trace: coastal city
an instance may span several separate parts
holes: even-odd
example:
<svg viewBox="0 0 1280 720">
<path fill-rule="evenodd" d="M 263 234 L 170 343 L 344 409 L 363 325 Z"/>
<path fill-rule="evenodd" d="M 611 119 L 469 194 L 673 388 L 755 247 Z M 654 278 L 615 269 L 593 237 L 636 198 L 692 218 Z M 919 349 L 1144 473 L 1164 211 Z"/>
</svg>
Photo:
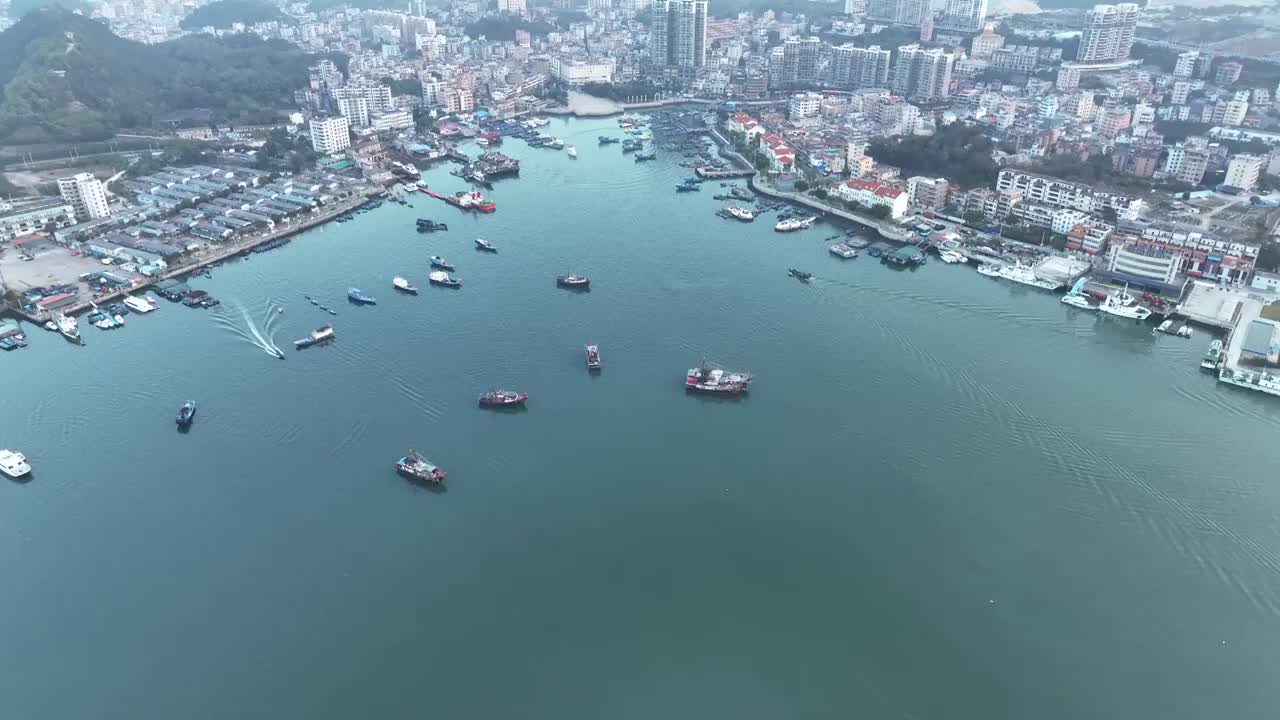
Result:
<svg viewBox="0 0 1280 720">
<path fill-rule="evenodd" d="M 22 348 L 32 326 L 80 339 L 78 315 L 102 330 L 124 327 L 126 313 L 151 311 L 154 294 L 205 309 L 220 301 L 190 284 L 211 266 L 239 255 L 282 247 L 296 232 L 424 192 L 466 211 L 491 212 L 483 193 L 498 178 L 518 176 L 520 163 L 497 150 L 505 139 L 576 156 L 578 149 L 540 131 L 549 115 L 620 115 L 625 138 L 600 136 L 640 162 L 664 155 L 695 171 L 677 193 L 721 180 L 722 217 L 747 222 L 776 209 L 778 232 L 805 230 L 821 218 L 842 226 L 828 252 L 845 261 L 861 254 L 909 267 L 934 254 L 947 263 L 972 263 L 982 275 L 1056 292 L 1071 307 L 1153 324 L 1153 331 L 1190 337 L 1197 326 L 1215 337 L 1202 365 L 1222 381 L 1280 396 L 1280 304 L 1280 249 L 1280 182 L 1280 45 L 1259 54 L 1236 9 L 1147 8 L 1127 3 L 1031 14 L 994 10 L 983 0 L 847 0 L 843 7 L 813 3 L 813 12 L 723 11 L 703 0 L 557 2 L 539 8 L 514 0 L 361 8 L 219 0 L 195 8 L 191 2 L 95 3 L 88 11 L 40 10 L 9 20 L 8 36 L 38 37 L 56 28 L 64 53 L 122 42 L 143 51 L 197 38 L 250 38 L 291 48 L 298 74 L 263 82 L 293 85 L 287 95 L 234 116 L 202 107 L 170 107 L 126 119 L 86 110 L 45 132 L 40 157 L 19 145 L 7 164 L 0 230 L 6 301 L 15 320 L 5 320 L 0 348 Z M 449 162 L 470 190 L 442 195 L 419 180 L 422 168 Z M 5 108 L 9 138 L 36 137 L 34 108 Z M 1199 21 L 1237 29 L 1214 43 L 1177 40 Z M 429 232 L 438 222 L 424 217 L 417 229 Z"/>
</svg>

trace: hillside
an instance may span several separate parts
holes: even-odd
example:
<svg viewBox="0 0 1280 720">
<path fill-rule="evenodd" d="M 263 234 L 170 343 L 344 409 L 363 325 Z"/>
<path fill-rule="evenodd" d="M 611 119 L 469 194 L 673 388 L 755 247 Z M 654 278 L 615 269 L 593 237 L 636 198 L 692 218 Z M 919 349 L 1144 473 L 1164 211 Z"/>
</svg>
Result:
<svg viewBox="0 0 1280 720">
<path fill-rule="evenodd" d="M 265 41 L 247 34 L 221 38 L 198 34 L 151 46 L 116 37 L 104 24 L 61 10 L 35 10 L 0 35 L 0 143 L 91 140 L 109 137 L 116 129 L 156 127 L 176 113 L 199 110 L 216 121 L 244 124 L 267 122 L 277 117 L 276 109 L 292 104 L 292 92 L 307 83 L 307 66 L 316 59 L 284 41 Z"/>
<path fill-rule="evenodd" d="M 292 19 L 285 15 L 278 7 L 262 0 L 215 0 L 194 10 L 181 20 L 180 27 L 189 30 L 197 30 L 204 27 L 229 28 L 238 23 L 249 25 L 270 21 L 293 23 Z"/>
</svg>

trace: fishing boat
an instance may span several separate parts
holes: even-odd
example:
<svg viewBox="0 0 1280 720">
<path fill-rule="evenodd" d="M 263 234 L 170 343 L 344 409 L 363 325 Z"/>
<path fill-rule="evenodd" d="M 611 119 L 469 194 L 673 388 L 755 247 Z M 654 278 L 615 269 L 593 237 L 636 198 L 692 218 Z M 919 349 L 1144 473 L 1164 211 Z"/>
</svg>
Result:
<svg viewBox="0 0 1280 720">
<path fill-rule="evenodd" d="M 774 228 L 776 232 L 792 232 L 810 228 L 817 219 L 813 216 L 802 218 L 790 218 L 777 222 Z"/>
<path fill-rule="evenodd" d="M 615 144 L 620 142 L 621 139 L 604 136 L 598 136 L 598 142 L 600 145 Z"/>
<path fill-rule="evenodd" d="M 0 471 L 10 478 L 15 480 L 26 476 L 31 473 L 31 468 L 23 454 L 18 452 L 6 449 L 0 450 Z"/>
<path fill-rule="evenodd" d="M 429 274 L 428 278 L 431 285 L 443 287 L 456 288 L 460 288 L 461 284 L 460 280 L 451 277 L 447 272 L 441 271 L 434 271 Z"/>
<path fill-rule="evenodd" d="M 403 277 L 397 276 L 393 278 L 393 287 L 397 290 L 409 294 L 417 294 L 418 289 Z"/>
<path fill-rule="evenodd" d="M 1223 348 L 1223 343 L 1220 339 L 1216 339 L 1211 342 L 1205 355 L 1200 364 L 1201 369 L 1212 372 L 1217 371 Z"/>
<path fill-rule="evenodd" d="M 700 191 L 700 186 L 696 184 L 681 184 L 676 186 L 676 192 L 696 192 Z"/>
<path fill-rule="evenodd" d="M 829 252 L 834 255 L 843 259 L 849 259 L 856 258 L 859 251 L 843 243 L 838 243 L 829 247 Z"/>
<path fill-rule="evenodd" d="M 196 405 L 194 401 L 188 400 L 179 410 L 176 417 L 176 424 L 180 427 L 189 427 L 193 422 L 196 411 Z"/>
<path fill-rule="evenodd" d="M 1138 304 L 1135 298 L 1127 292 L 1128 288 L 1127 283 L 1121 293 L 1110 293 L 1098 309 L 1107 314 L 1119 317 L 1141 321 L 1147 319 L 1152 314 L 1151 310 Z"/>
<path fill-rule="evenodd" d="M 77 322 L 74 317 L 61 312 L 55 319 L 56 327 L 59 332 L 68 340 L 74 343 L 80 343 L 82 339 L 80 335 Z"/>
<path fill-rule="evenodd" d="M 364 293 L 360 289 L 352 287 L 348 291 L 348 297 L 350 301 L 356 304 L 363 304 L 372 305 L 376 304 L 376 299 Z"/>
<path fill-rule="evenodd" d="M 307 337 L 294 341 L 295 348 L 299 350 L 306 348 L 335 339 L 336 336 L 332 326 L 325 325 L 313 330 Z"/>
<path fill-rule="evenodd" d="M 432 267 L 448 271 L 453 271 L 457 269 L 444 258 L 440 256 L 434 255 L 430 257 L 430 265 Z"/>
<path fill-rule="evenodd" d="M 704 363 L 700 367 L 688 369 L 686 376 L 685 386 L 686 392 L 711 394 L 734 395 L 746 392 L 752 376 L 749 372 L 730 372 L 722 369 L 709 366 Z"/>
<path fill-rule="evenodd" d="M 493 253 L 497 253 L 498 252 L 497 248 L 488 241 L 478 237 L 474 242 L 477 250 Z"/>
<path fill-rule="evenodd" d="M 602 368 L 602 360 L 598 346 L 593 342 L 588 342 L 585 347 L 585 353 L 586 365 L 589 371 L 594 372 L 599 372 Z"/>
<path fill-rule="evenodd" d="M 647 153 L 637 153 L 634 159 L 636 163 L 642 162 L 651 161 L 656 159 L 656 153 L 652 152 Z"/>
<path fill-rule="evenodd" d="M 573 273 L 569 273 L 557 277 L 557 286 L 570 289 L 590 289 L 590 279 L 585 276 L 581 276 Z"/>
<path fill-rule="evenodd" d="M 489 408 L 506 408 L 523 407 L 528 399 L 528 393 L 508 391 L 497 388 L 493 388 L 479 397 L 479 406 Z"/>
<path fill-rule="evenodd" d="M 813 277 L 812 273 L 802 271 L 796 268 L 788 268 L 788 274 L 804 282 L 808 282 Z"/>
<path fill-rule="evenodd" d="M 1002 266 L 995 263 L 981 263 L 977 269 L 977 273 L 990 277 L 1000 277 Z"/>
<path fill-rule="evenodd" d="M 405 456 L 397 461 L 397 472 L 401 475 L 412 480 L 423 482 L 433 485 L 439 485 L 444 482 L 447 473 L 411 448 Z"/>
</svg>

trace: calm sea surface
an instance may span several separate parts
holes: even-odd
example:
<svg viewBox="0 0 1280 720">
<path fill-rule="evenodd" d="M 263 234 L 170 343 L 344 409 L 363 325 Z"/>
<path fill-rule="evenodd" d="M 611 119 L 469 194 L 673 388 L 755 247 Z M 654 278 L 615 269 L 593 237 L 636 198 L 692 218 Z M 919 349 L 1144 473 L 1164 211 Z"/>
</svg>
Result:
<svg viewBox="0 0 1280 720">
<path fill-rule="evenodd" d="M 501 149 L 523 160 L 522 176 L 491 191 L 498 213 L 474 218 L 424 196 L 300 235 L 286 248 L 221 267 L 193 283 L 225 301 L 215 312 L 168 305 L 114 333 L 85 327 L 86 348 L 34 331 L 30 349 L 6 354 L 0 445 L 25 451 L 37 472 L 27 485 L 0 481 L 0 717 L 28 720 L 423 717 L 579 719 L 756 718 L 1275 718 L 1280 699 L 1280 402 L 1219 386 L 1196 367 L 1210 337 L 1153 337 L 1146 327 L 1075 311 L 1051 296 L 939 263 L 897 273 L 864 256 L 844 263 L 825 252 L 832 225 L 780 236 L 769 217 L 748 226 L 715 217 L 717 185 L 677 196 L 678 157 L 641 164 L 594 140 L 613 120 L 557 121 L 547 130 L 579 146 L 580 159 L 510 141 Z M 757 375 L 749 399 L 718 402 L 684 395 L 683 372 L 702 357 Z M 449 470 L 448 492 L 431 494 L 396 477 L 392 463 L 412 446 Z M 479 411 L 475 396 L 495 383 L 531 393 L 527 413 Z M 425 287 L 430 254 L 451 258 L 465 287 L 455 292 Z M 296 353 L 288 344 L 332 320 L 337 343 Z M 591 293 L 557 291 L 553 277 L 569 269 L 592 276 Z M 188 397 L 200 402 L 193 431 L 176 434 L 172 416 Z M 276 361 L 248 341 L 250 321 L 289 353 Z M 582 344 L 599 342 L 607 367 L 597 378 L 583 371 Z M 393 294 L 389 280 L 400 273 L 423 286 L 417 298 Z M 440 191 L 464 187 L 440 165 L 426 177 Z M 416 235 L 415 217 L 448 221 L 449 233 Z M 346 304 L 349 285 L 377 296 L 374 308 Z M 303 301 L 306 292 L 341 310 L 333 319 Z M 791 265 L 817 274 L 809 286 L 785 276 Z M 474 237 L 491 239 L 500 254 L 476 253 Z"/>
</svg>

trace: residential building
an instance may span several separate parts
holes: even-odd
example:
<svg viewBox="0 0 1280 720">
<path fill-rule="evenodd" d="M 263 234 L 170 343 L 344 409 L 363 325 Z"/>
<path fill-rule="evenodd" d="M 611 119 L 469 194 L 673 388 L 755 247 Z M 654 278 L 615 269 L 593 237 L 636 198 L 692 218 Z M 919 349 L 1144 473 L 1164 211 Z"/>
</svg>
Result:
<svg viewBox="0 0 1280 720">
<path fill-rule="evenodd" d="M 819 113 L 819 109 L 822 97 L 819 93 L 809 92 L 794 93 L 788 100 L 788 118 L 793 121 L 816 117 Z"/>
<path fill-rule="evenodd" d="M 6 209 L 0 211 L 0 241 L 13 240 L 39 231 L 69 227 L 77 223 L 73 205 L 60 198 L 40 198 L 42 199 L 24 203 L 5 204 Z"/>
<path fill-rule="evenodd" d="M 344 115 L 333 117 L 313 117 L 310 121 L 309 125 L 312 144 L 314 150 L 322 155 L 333 155 L 341 152 L 350 146 L 350 126 L 348 120 Z"/>
<path fill-rule="evenodd" d="M 948 181 L 944 178 L 929 178 L 921 176 L 916 176 L 908 179 L 907 184 L 908 201 L 910 206 L 939 210 L 946 206 L 950 187 Z"/>
<path fill-rule="evenodd" d="M 845 0 L 845 14 L 850 15 L 863 15 L 866 11 L 866 0 Z"/>
<path fill-rule="evenodd" d="M 981 28 L 987 13 L 987 0 L 946 0 L 942 10 L 938 24 L 938 29 L 952 30 L 962 32 L 975 32 Z M 927 9 L 925 15 L 929 15 Z"/>
<path fill-rule="evenodd" d="M 843 200 L 857 203 L 869 209 L 881 206 L 887 207 L 891 218 L 900 219 L 906 215 L 909 207 L 907 193 L 900 189 L 887 186 L 874 182 L 855 179 L 836 184 L 829 192 L 829 194 Z"/>
<path fill-rule="evenodd" d="M 1131 112 L 1128 107 L 1120 106 L 1103 107 L 1098 114 L 1094 126 L 1096 132 L 1104 137 L 1113 138 L 1123 130 L 1129 128 L 1131 119 Z"/>
<path fill-rule="evenodd" d="M 528 10 L 526 0 L 497 0 L 497 8 L 499 12 L 507 13 L 517 15 L 528 15 Z"/>
<path fill-rule="evenodd" d="M 1228 61 L 1220 64 L 1214 75 L 1214 84 L 1225 87 L 1231 86 L 1239 80 L 1243 67 L 1241 63 L 1233 61 Z"/>
<path fill-rule="evenodd" d="M 1238 126 L 1242 125 L 1247 114 L 1249 106 L 1247 102 L 1239 100 L 1231 100 L 1225 104 L 1225 108 L 1220 121 L 1222 125 L 1233 126 Z"/>
<path fill-rule="evenodd" d="M 1142 230 L 1142 239 L 1149 242 L 1158 242 L 1181 252 L 1181 272 L 1190 276 L 1222 281 L 1234 284 L 1246 284 L 1252 273 L 1259 249 L 1259 245 L 1232 240 L 1228 240 L 1207 233 L 1199 226 L 1165 221 L 1155 221 Z"/>
<path fill-rule="evenodd" d="M 776 134 L 766 133 L 761 136 L 762 147 L 769 160 L 771 169 L 778 172 L 788 172 L 794 167 L 795 155 L 794 149 L 788 146 L 782 138 Z"/>
<path fill-rule="evenodd" d="M 887 87 L 889 80 L 891 51 L 875 45 L 865 48 L 856 47 L 852 45 L 844 45 L 833 48 L 832 64 L 833 68 L 832 75 L 833 83 L 839 87 L 852 89 Z"/>
<path fill-rule="evenodd" d="M 549 69 L 552 76 L 572 86 L 578 86 L 588 83 L 613 83 L 614 64 L 612 60 L 607 59 L 596 61 L 589 61 L 577 59 L 564 59 L 557 56 L 550 59 Z"/>
<path fill-rule="evenodd" d="M 412 128 L 416 125 L 412 113 L 405 109 L 392 109 L 384 112 L 372 118 L 371 125 L 375 131 L 384 132 L 394 132 Z"/>
<path fill-rule="evenodd" d="M 1054 207 L 1067 207 L 1088 213 L 1096 213 L 1109 207 L 1121 214 L 1134 214 L 1142 209 L 1142 200 L 1108 192 L 1084 185 L 1013 169 L 1006 168 L 999 172 L 996 186 L 998 191 L 1021 191 L 1026 201 Z"/>
<path fill-rule="evenodd" d="M 103 183 L 89 173 L 80 173 L 69 177 L 58 179 L 57 183 L 61 198 L 72 206 L 75 217 L 79 223 L 109 216 L 110 212 Z"/>
<path fill-rule="evenodd" d="M 309 68 L 309 85 L 311 90 L 322 93 L 327 93 L 341 86 L 343 79 L 341 72 L 332 60 L 325 59 Z"/>
<path fill-rule="evenodd" d="M 783 59 L 781 79 L 783 83 L 814 83 L 818 80 L 819 54 L 822 42 L 815 36 L 805 38 L 788 38 L 783 45 Z"/>
<path fill-rule="evenodd" d="M 1175 81 L 1172 86 L 1169 97 L 1170 103 L 1174 105 L 1182 105 L 1186 103 L 1192 88 L 1192 83 L 1185 81 Z"/>
<path fill-rule="evenodd" d="M 1039 48 L 1031 46 L 1015 46 L 1000 47 L 991 54 L 991 66 L 998 70 L 1028 74 L 1034 72 L 1039 62 Z"/>
<path fill-rule="evenodd" d="M 1174 77 L 1187 79 L 1192 77 L 1194 73 L 1196 62 L 1200 55 L 1200 51 L 1191 50 L 1179 53 L 1173 73 Z"/>
<path fill-rule="evenodd" d="M 1256 187 L 1263 169 L 1264 161 L 1263 156 L 1248 154 L 1237 154 L 1230 157 L 1227 168 L 1224 184 L 1231 187 L 1239 189 L 1244 192 L 1252 192 Z"/>
<path fill-rule="evenodd" d="M 1099 4 L 1086 12 L 1085 25 L 1082 31 L 1077 58 L 1078 62 L 1098 64 L 1128 59 L 1134 40 L 1139 13 L 1138 5 L 1129 3 L 1114 5 Z"/>
<path fill-rule="evenodd" d="M 339 113 L 347 119 L 351 128 L 362 128 L 370 126 L 370 114 L 367 99 L 361 95 L 357 94 L 334 96 Z"/>
<path fill-rule="evenodd" d="M 1053 120 L 1057 115 L 1059 107 L 1059 97 L 1056 95 L 1043 95 L 1037 104 L 1037 113 L 1040 120 L 1048 122 Z"/>
<path fill-rule="evenodd" d="M 954 56 L 938 48 L 924 49 L 915 44 L 900 47 L 893 69 L 891 86 L 895 94 L 926 102 L 941 100 L 950 96 L 950 87 Z"/>
<path fill-rule="evenodd" d="M 706 32 L 708 3 L 704 0 L 655 0 L 652 10 L 653 16 L 650 38 L 650 51 L 653 64 L 690 70 L 706 66 Z"/>
<path fill-rule="evenodd" d="M 1005 40 L 1004 36 L 995 33 L 992 23 L 987 23 L 980 34 L 974 37 L 971 43 L 970 57 L 974 59 L 989 59 L 995 51 L 1003 47 Z"/>
<path fill-rule="evenodd" d="M 1208 166 L 1209 157 L 1207 152 L 1179 145 L 1168 148 L 1163 172 L 1168 176 L 1180 182 L 1195 186 L 1201 183 Z"/>
</svg>

